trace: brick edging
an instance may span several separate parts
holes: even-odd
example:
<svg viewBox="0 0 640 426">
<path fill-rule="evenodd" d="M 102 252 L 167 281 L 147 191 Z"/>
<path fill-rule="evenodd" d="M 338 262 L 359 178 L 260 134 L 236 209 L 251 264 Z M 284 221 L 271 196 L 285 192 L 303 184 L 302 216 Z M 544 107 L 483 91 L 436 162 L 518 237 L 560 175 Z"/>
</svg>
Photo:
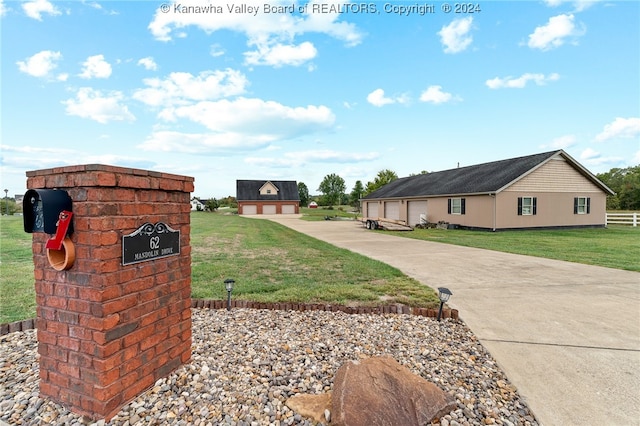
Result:
<svg viewBox="0 0 640 426">
<path fill-rule="evenodd" d="M 371 307 L 355 307 L 332 304 L 279 303 L 267 302 L 254 302 L 238 300 L 231 300 L 231 308 L 238 308 L 259 309 L 278 310 L 311 311 L 317 310 L 332 312 L 343 312 L 349 314 L 404 314 L 435 318 L 437 317 L 437 309 L 413 307 L 400 304 L 386 305 L 382 305 Z M 192 299 L 191 308 L 227 309 L 227 300 L 206 299 Z M 454 309 L 444 308 L 442 314 L 442 318 L 450 318 L 456 320 L 460 319 L 458 310 Z"/>
<path fill-rule="evenodd" d="M 29 330 L 36 328 L 36 319 L 33 318 L 25 320 L 8 323 L 0 324 L 0 335 L 3 335 L 15 332 Z"/>
<path fill-rule="evenodd" d="M 331 312 L 343 312 L 349 314 L 386 314 L 390 313 L 399 314 L 406 314 L 427 317 L 436 318 L 437 314 L 437 309 L 432 309 L 412 307 L 400 304 L 390 305 L 384 305 L 372 307 L 353 307 L 341 305 L 329 304 L 273 303 L 254 302 L 235 300 L 231 300 L 232 308 L 262 309 L 273 310 L 313 311 L 317 310 Z M 0 335 L 5 335 L 10 333 L 34 329 L 37 327 L 35 318 L 33 318 L 25 320 L 8 323 L 0 324 Z M 191 308 L 226 309 L 227 303 L 225 300 L 208 299 L 191 299 Z M 455 320 L 459 320 L 459 313 L 457 309 L 443 309 L 442 318 L 450 318 Z"/>
</svg>

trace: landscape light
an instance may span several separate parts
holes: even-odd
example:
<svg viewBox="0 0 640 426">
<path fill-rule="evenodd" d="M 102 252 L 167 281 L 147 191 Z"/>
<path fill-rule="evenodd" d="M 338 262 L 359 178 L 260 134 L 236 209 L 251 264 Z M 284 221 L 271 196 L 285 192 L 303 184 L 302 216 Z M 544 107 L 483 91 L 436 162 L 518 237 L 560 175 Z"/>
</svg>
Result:
<svg viewBox="0 0 640 426">
<path fill-rule="evenodd" d="M 227 291 L 228 296 L 227 301 L 227 310 L 230 311 L 231 309 L 231 293 L 236 280 L 229 278 L 224 281 L 225 287 Z"/>
<path fill-rule="evenodd" d="M 437 317 L 437 321 L 441 321 L 441 316 L 444 303 L 446 303 L 449 299 L 452 294 L 452 293 L 448 288 L 440 287 L 438 289 L 439 294 L 438 295 L 440 301 L 440 305 L 439 310 Z"/>
</svg>

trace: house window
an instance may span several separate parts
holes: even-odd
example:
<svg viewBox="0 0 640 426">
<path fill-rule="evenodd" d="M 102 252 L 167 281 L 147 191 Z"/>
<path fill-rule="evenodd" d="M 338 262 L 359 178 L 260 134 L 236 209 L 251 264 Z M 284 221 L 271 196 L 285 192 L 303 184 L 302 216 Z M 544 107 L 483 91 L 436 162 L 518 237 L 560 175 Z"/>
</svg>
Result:
<svg viewBox="0 0 640 426">
<path fill-rule="evenodd" d="M 448 214 L 464 215 L 465 213 L 465 206 L 466 202 L 465 198 L 449 198 L 448 201 Z"/>
<path fill-rule="evenodd" d="M 267 194 L 271 194 L 271 189 L 267 189 L 266 192 Z"/>
<path fill-rule="evenodd" d="M 518 204 L 517 215 L 537 215 L 537 197 L 518 197 Z"/>
<path fill-rule="evenodd" d="M 574 200 L 574 214 L 590 214 L 590 197 L 575 197 Z"/>
</svg>

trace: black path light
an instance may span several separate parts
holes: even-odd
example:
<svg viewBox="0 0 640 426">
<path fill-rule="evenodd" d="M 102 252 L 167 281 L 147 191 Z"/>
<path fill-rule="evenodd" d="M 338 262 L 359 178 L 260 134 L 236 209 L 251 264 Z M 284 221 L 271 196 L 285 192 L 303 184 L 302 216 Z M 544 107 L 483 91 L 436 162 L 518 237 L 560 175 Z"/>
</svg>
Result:
<svg viewBox="0 0 640 426">
<path fill-rule="evenodd" d="M 227 291 L 228 296 L 227 301 L 227 310 L 230 311 L 231 309 L 231 293 L 236 280 L 229 278 L 224 280 L 225 287 Z"/>
<path fill-rule="evenodd" d="M 452 293 L 448 288 L 440 287 L 439 286 L 438 291 L 439 292 L 438 296 L 440 300 L 440 305 L 437 317 L 437 321 L 440 321 L 444 303 L 446 303 L 449 299 L 452 294 Z"/>
</svg>

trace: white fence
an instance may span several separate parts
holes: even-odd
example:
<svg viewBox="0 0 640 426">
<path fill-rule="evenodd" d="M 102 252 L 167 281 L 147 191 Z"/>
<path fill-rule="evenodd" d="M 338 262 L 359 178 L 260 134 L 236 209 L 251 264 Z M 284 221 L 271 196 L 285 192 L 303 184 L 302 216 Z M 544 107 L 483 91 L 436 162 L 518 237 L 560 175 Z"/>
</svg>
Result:
<svg viewBox="0 0 640 426">
<path fill-rule="evenodd" d="M 640 213 L 636 212 L 631 213 L 606 213 L 606 225 L 613 224 L 630 225 L 634 227 L 638 226 L 639 221 L 640 217 Z"/>
</svg>

